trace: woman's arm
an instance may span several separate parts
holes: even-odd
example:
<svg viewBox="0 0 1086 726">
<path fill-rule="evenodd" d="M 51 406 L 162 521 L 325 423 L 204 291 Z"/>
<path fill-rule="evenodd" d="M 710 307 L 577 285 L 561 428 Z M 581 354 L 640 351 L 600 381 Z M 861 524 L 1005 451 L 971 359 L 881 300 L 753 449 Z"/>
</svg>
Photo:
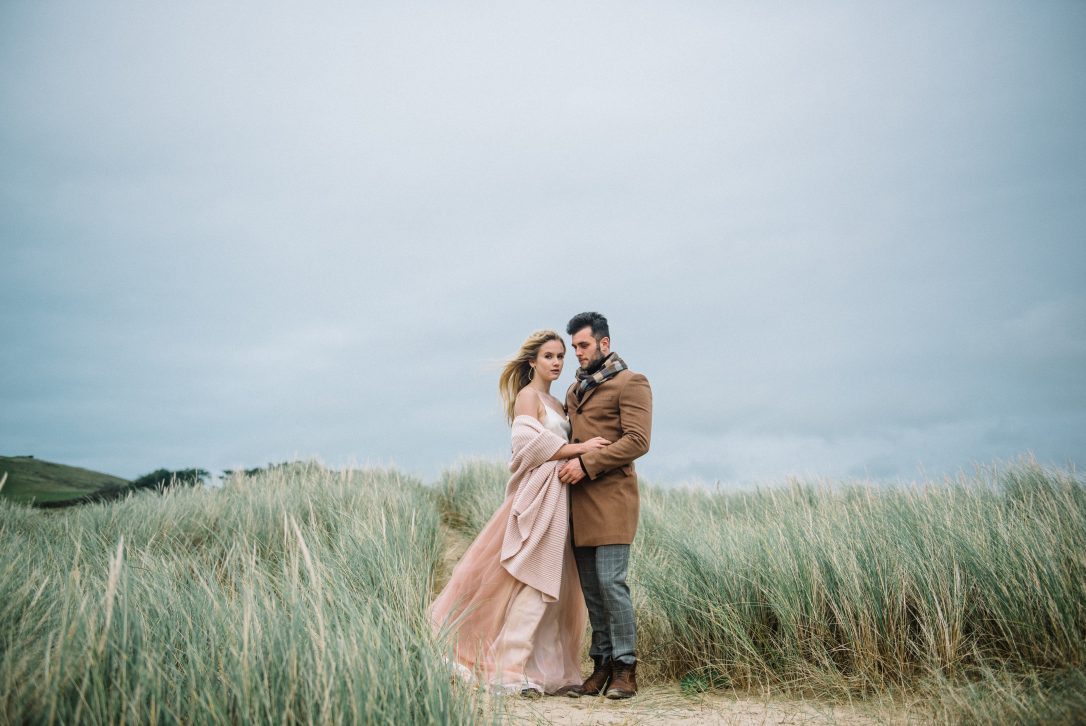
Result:
<svg viewBox="0 0 1086 726">
<path fill-rule="evenodd" d="M 610 442 L 602 437 L 595 437 L 586 442 L 576 444 L 572 443 L 562 446 L 555 454 L 550 457 L 549 461 L 574 458 L 594 450 L 607 446 Z"/>
<path fill-rule="evenodd" d="M 545 423 L 545 415 L 544 404 L 535 390 L 525 387 L 517 395 L 514 405 L 514 416 L 526 415 L 534 417 L 541 423 Z M 550 457 L 549 461 L 574 458 L 608 445 L 611 442 L 601 437 L 596 437 L 586 442 L 580 443 L 569 443 L 562 446 Z"/>
</svg>

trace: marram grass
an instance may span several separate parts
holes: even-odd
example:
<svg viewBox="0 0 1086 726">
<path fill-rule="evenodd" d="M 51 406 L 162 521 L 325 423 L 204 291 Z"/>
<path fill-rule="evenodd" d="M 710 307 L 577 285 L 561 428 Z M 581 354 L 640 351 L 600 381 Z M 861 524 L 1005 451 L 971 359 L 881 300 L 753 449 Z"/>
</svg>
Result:
<svg viewBox="0 0 1086 726">
<path fill-rule="evenodd" d="M 1014 482 L 1027 471 L 1021 468 L 1006 472 L 1001 483 L 968 482 L 910 488 L 792 486 L 788 489 L 730 496 L 700 492 L 649 492 L 640 546 L 638 579 L 648 620 L 660 629 L 650 646 L 665 669 L 673 673 L 705 665 L 719 667 L 732 682 L 824 680 L 857 692 L 908 683 L 934 673 L 953 678 L 994 662 L 1034 669 L 1086 668 L 1086 490 L 1076 481 L 1052 473 L 1024 499 L 1015 495 Z"/>
<path fill-rule="evenodd" d="M 0 723 L 477 723 L 489 713 L 473 692 L 452 685 L 424 617 L 443 549 L 442 527 L 472 537 L 501 503 L 508 472 L 500 462 L 467 461 L 448 470 L 434 489 L 391 470 L 336 472 L 304 464 L 232 480 L 221 492 L 187 488 L 49 513 L 0 500 Z M 1071 472 L 1046 469 L 1028 460 L 954 481 L 894 487 L 818 483 L 740 492 L 642 488 L 642 524 L 634 546 L 630 577 L 638 614 L 643 672 L 648 679 L 677 679 L 686 689 L 737 688 L 834 699 L 887 698 L 926 703 L 930 720 L 947 723 L 1076 723 L 1086 711 L 1086 486 Z"/>
<path fill-rule="evenodd" d="M 648 678 L 676 679 L 700 687 L 770 688 L 834 699 L 922 696 L 932 704 L 932 718 L 942 721 L 1072 723 L 1086 711 L 1086 489 L 1073 473 L 1042 468 L 1029 459 L 952 481 L 904 486 L 801 484 L 739 492 L 642 487 L 641 525 L 631 555 L 630 579 L 639 625 L 639 655 Z M 446 473 L 443 482 L 446 521 L 478 525 L 501 499 L 502 465 L 473 462 Z"/>
<path fill-rule="evenodd" d="M 0 501 L 0 723 L 321 723 L 476 723 L 481 716 L 470 692 L 452 687 L 424 618 L 431 575 L 440 556 L 439 519 L 429 489 L 393 471 L 332 472 L 313 465 L 299 465 L 250 478 L 235 478 L 221 491 L 182 488 L 161 496 L 145 493 L 119 501 L 48 513 Z"/>
</svg>

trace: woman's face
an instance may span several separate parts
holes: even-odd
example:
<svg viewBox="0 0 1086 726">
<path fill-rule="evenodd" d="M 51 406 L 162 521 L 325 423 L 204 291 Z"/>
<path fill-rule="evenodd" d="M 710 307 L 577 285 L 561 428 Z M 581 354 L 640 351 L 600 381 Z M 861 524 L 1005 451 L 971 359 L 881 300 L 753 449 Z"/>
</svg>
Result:
<svg viewBox="0 0 1086 726">
<path fill-rule="evenodd" d="M 552 382 L 560 376 L 564 364 L 565 348 L 562 342 L 556 339 L 548 341 L 540 348 L 534 361 L 535 371 L 535 377 L 540 377 L 545 382 Z"/>
</svg>

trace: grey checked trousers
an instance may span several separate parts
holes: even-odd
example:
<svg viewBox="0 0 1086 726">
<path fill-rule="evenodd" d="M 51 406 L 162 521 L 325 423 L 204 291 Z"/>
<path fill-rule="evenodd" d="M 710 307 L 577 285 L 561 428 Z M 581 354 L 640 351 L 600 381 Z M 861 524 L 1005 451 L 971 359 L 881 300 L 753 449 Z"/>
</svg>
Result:
<svg viewBox="0 0 1086 726">
<path fill-rule="evenodd" d="M 630 545 L 615 544 L 592 547 L 574 547 L 574 553 L 592 628 L 592 635 L 589 654 L 596 661 L 611 659 L 628 664 L 636 663 L 636 633 L 633 604 L 626 580 Z"/>
</svg>

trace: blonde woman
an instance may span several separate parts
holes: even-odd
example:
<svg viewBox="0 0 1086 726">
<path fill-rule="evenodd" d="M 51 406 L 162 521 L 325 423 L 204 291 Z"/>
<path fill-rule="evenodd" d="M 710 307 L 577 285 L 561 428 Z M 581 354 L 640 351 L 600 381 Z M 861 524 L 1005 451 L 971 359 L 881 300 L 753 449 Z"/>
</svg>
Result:
<svg viewBox="0 0 1086 726">
<path fill-rule="evenodd" d="M 579 665 L 585 631 L 587 612 L 570 543 L 568 489 L 557 476 L 564 461 L 607 445 L 607 440 L 597 437 L 585 443 L 569 444 L 570 424 L 561 402 L 550 393 L 550 386 L 562 373 L 567 348 L 557 332 L 546 330 L 533 333 L 504 367 L 498 382 L 512 432 L 512 456 L 505 500 L 456 565 L 449 582 L 429 609 L 434 628 L 450 639 L 457 672 L 466 679 L 477 679 L 504 692 L 530 697 L 564 692 L 581 684 Z"/>
</svg>

